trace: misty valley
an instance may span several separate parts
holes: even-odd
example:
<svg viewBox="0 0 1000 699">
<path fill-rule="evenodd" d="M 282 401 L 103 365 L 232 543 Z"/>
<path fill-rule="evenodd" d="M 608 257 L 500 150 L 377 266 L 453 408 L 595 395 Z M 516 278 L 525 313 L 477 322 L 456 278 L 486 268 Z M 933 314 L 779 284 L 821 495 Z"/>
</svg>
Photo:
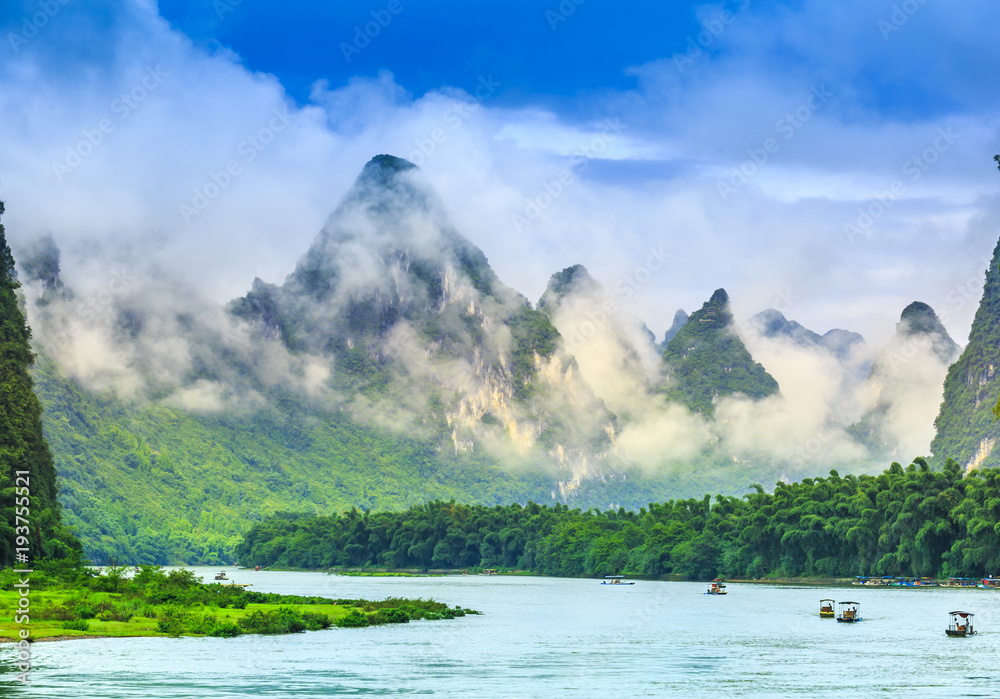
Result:
<svg viewBox="0 0 1000 699">
<path fill-rule="evenodd" d="M 486 506 L 535 503 L 584 510 L 636 511 L 650 504 L 717 494 L 733 498 L 836 469 L 856 475 L 881 473 L 892 463 L 924 455 L 934 471 L 953 458 L 963 472 L 994 466 L 997 428 L 988 410 L 1000 395 L 993 372 L 997 261 L 993 260 L 969 345 L 962 351 L 929 305 L 916 300 L 904 307 L 889 344 L 872 348 L 859 333 L 838 328 L 819 334 L 786 317 L 795 300 L 736 319 L 726 290 L 708 287 L 702 308 L 675 312 L 662 338 L 626 310 L 626 297 L 662 264 L 664 251 L 652 251 L 643 270 L 609 290 L 577 263 L 553 274 L 541 298 L 534 303 L 499 280 L 483 253 L 451 225 L 448 212 L 416 166 L 395 156 L 379 155 L 368 163 L 295 268 L 281 284 L 254 279 L 246 294 L 221 307 L 166 279 L 120 272 L 99 290 L 81 294 L 62 279 L 58 236 L 41 238 L 15 251 L 37 360 L 31 372 L 59 479 L 64 521 L 77 533 L 87 556 L 96 563 L 218 564 L 234 562 L 238 543 L 249 528 L 280 512 L 328 515 L 349 510 L 396 511 L 438 500 Z"/>
</svg>

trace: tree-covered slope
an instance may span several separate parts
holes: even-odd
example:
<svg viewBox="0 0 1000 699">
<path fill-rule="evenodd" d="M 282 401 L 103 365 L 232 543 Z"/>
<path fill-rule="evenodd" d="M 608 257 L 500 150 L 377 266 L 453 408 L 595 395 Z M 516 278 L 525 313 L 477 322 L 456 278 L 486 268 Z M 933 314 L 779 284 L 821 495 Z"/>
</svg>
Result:
<svg viewBox="0 0 1000 699">
<path fill-rule="evenodd" d="M 64 520 L 76 530 L 87 555 L 96 562 L 217 564 L 234 561 L 234 547 L 248 528 L 275 512 L 290 510 L 328 514 L 348 509 L 399 510 L 433 499 L 454 499 L 490 506 L 512 503 L 566 501 L 551 470 L 525 463 L 506 467 L 485 452 L 457 452 L 439 448 L 434 441 L 404 437 L 358 424 L 346 412 L 318 413 L 297 410 L 228 415 L 200 415 L 153 403 L 127 404 L 110 393 L 94 394 L 61 375 L 52 362 L 43 358 L 34 369 L 36 388 L 45 405 L 44 430 L 55 454 L 59 471 Z M 707 489 L 733 492 L 723 473 L 648 475 L 635 468 L 597 480 L 584 480 L 569 495 L 574 506 L 638 508 L 650 500 L 684 496 Z"/>
<path fill-rule="evenodd" d="M 1000 243 L 998 243 L 986 276 L 982 298 L 974 319 L 967 346 L 948 371 L 944 386 L 944 399 L 935 424 L 937 433 L 930 447 L 938 464 L 948 458 L 953 458 L 967 468 L 986 468 L 1000 465 L 1000 450 L 995 448 L 1000 437 L 1000 426 L 991 411 L 1000 396 L 1000 381 L 997 372 L 1000 367 Z"/>
<path fill-rule="evenodd" d="M 20 563 L 23 568 L 38 558 L 63 558 L 80 547 L 62 524 L 56 472 L 52 456 L 44 437 L 41 418 L 42 409 L 34 390 L 30 369 L 35 359 L 29 343 L 31 334 L 21 308 L 13 256 L 7 243 L 4 227 L 0 223 L 0 509 L 3 513 L 0 523 L 0 568 Z M 4 204 L 0 201 L 0 215 L 4 214 Z"/>
<path fill-rule="evenodd" d="M 51 362 L 42 361 L 35 374 L 40 397 L 46 402 L 45 431 L 58 457 L 66 521 L 76 528 L 90 558 L 100 562 L 212 564 L 231 561 L 233 547 L 246 527 L 276 511 L 292 509 L 322 513 L 353 507 L 396 510 L 430 498 L 461 498 L 488 504 L 551 498 L 553 478 L 539 469 L 516 473 L 504 471 L 488 455 L 443 453 L 430 443 L 362 427 L 344 413 L 262 412 L 249 415 L 199 415 L 155 404 L 127 404 L 110 394 L 93 395 L 59 374 Z"/>
<path fill-rule="evenodd" d="M 736 332 L 727 294 L 724 289 L 718 289 L 700 310 L 696 311 L 671 339 L 663 353 L 674 385 L 668 393 L 669 398 L 682 403 L 694 411 L 709 415 L 714 412 L 714 402 L 719 398 L 739 393 L 756 400 L 775 394 L 779 389 L 777 382 L 759 363 L 755 362 Z"/>
</svg>

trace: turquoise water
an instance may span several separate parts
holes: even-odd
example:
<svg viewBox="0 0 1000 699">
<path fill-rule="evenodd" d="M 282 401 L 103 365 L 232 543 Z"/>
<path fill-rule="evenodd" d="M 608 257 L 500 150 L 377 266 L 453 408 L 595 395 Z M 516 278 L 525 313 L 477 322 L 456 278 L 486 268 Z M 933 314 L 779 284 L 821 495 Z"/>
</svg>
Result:
<svg viewBox="0 0 1000 699">
<path fill-rule="evenodd" d="M 236 639 L 103 639 L 34 644 L 33 687 L 16 691 L 5 672 L 0 694 L 48 697 L 308 697 L 384 695 L 559 697 L 623 696 L 760 697 L 852 697 L 878 693 L 912 697 L 1000 697 L 1000 592 L 976 590 L 829 588 L 730 584 L 727 597 L 706 596 L 701 583 L 640 582 L 626 587 L 601 586 L 598 581 L 527 577 L 471 576 L 412 578 L 366 578 L 307 573 L 232 571 L 229 577 L 263 591 L 355 598 L 424 597 L 481 610 L 484 616 L 362 629 L 338 629 L 279 637 L 246 636 Z M 865 622 L 849 626 L 817 617 L 820 598 L 858 600 Z M 955 608 L 975 612 L 980 635 L 967 639 L 946 638 L 947 613 Z M 14 650 L 0 648 L 0 661 L 7 669 Z M 208 580 L 218 569 L 197 569 Z"/>
</svg>

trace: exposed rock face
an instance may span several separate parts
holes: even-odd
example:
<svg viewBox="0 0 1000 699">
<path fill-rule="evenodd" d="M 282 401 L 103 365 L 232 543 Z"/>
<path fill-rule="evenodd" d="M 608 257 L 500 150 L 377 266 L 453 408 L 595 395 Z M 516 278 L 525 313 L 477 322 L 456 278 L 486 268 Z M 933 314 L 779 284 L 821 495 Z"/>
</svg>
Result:
<svg viewBox="0 0 1000 699">
<path fill-rule="evenodd" d="M 279 286 L 256 280 L 250 292 L 230 305 L 231 313 L 256 327 L 262 336 L 282 341 L 292 351 L 331 357 L 334 365 L 333 384 L 349 396 L 360 394 L 381 416 L 391 411 L 428 416 L 426 427 L 444 432 L 456 451 L 473 451 L 482 440 L 507 440 L 522 457 L 541 442 L 550 457 L 568 464 L 585 456 L 581 444 L 599 443 L 611 418 L 596 403 L 561 347 L 562 339 L 546 313 L 533 309 L 527 299 L 500 282 L 481 250 L 455 231 L 438 199 L 415 166 L 401 159 L 381 154 L 370 161 L 291 275 Z M 558 303 L 559 294 L 589 277 L 583 267 L 564 270 L 550 302 Z M 577 434 L 581 428 L 578 411 L 590 411 L 593 434 Z"/>
</svg>

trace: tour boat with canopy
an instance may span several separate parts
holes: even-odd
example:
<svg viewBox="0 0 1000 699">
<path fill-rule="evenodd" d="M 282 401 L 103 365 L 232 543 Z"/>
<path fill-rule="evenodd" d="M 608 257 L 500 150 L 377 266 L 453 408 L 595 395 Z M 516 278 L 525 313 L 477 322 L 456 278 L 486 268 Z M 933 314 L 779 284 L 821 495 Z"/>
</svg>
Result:
<svg viewBox="0 0 1000 699">
<path fill-rule="evenodd" d="M 723 595 L 727 594 L 726 585 L 720 579 L 716 578 L 710 584 L 708 589 L 705 594 L 712 595 Z"/>
<path fill-rule="evenodd" d="M 949 613 L 951 617 L 951 622 L 949 626 L 946 630 L 947 635 L 953 637 L 965 637 L 977 634 L 973 627 L 973 620 L 974 614 L 962 611 L 953 611 Z"/>
<path fill-rule="evenodd" d="M 605 585 L 633 585 L 636 584 L 632 581 L 626 580 L 625 576 L 619 575 L 610 575 L 605 577 L 607 578 L 600 584 Z"/>
<path fill-rule="evenodd" d="M 852 623 L 863 621 L 859 613 L 859 603 L 848 601 L 838 603 L 839 610 L 836 618 L 837 622 Z"/>
<path fill-rule="evenodd" d="M 822 599 L 820 602 L 820 618 L 835 618 L 835 609 L 834 611 L 835 600 L 831 599 Z"/>
</svg>

